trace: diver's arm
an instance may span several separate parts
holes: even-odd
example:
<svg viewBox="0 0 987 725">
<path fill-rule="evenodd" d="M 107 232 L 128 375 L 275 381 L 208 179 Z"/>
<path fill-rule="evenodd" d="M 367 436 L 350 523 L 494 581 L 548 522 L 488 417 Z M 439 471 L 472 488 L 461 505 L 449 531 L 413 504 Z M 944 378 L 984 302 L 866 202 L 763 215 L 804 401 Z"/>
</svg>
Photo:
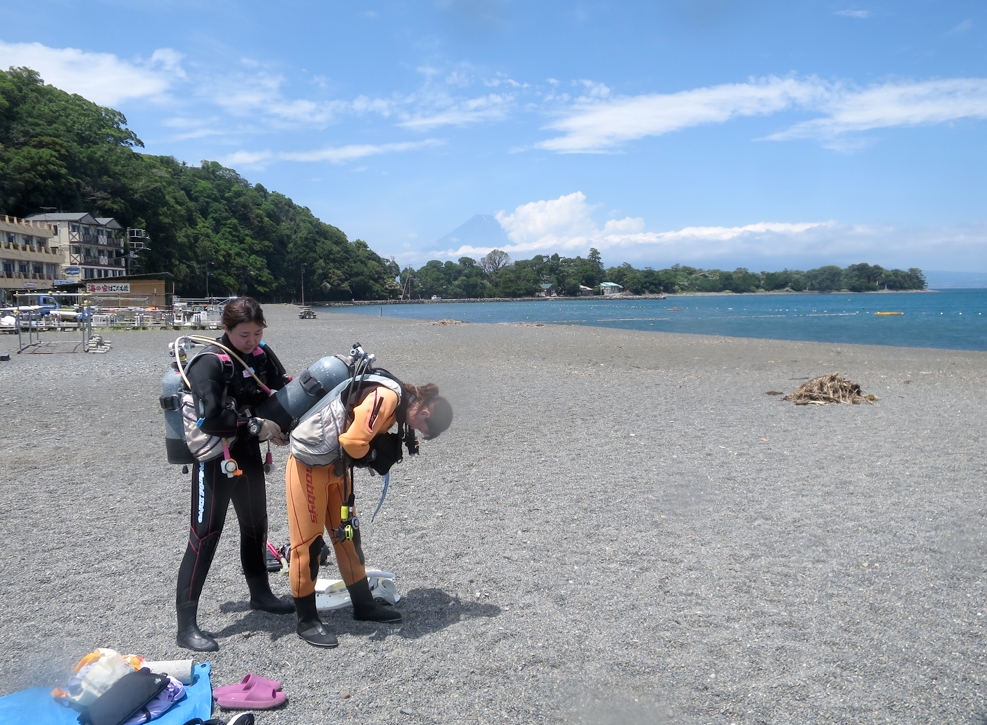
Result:
<svg viewBox="0 0 987 725">
<path fill-rule="evenodd" d="M 354 459 L 361 459 L 369 452 L 371 440 L 380 433 L 385 432 L 396 422 L 395 412 L 399 402 L 397 393 L 384 386 L 377 385 L 367 393 L 362 402 L 353 409 L 353 421 L 344 433 L 339 435 L 339 443 L 348 456 Z"/>
</svg>

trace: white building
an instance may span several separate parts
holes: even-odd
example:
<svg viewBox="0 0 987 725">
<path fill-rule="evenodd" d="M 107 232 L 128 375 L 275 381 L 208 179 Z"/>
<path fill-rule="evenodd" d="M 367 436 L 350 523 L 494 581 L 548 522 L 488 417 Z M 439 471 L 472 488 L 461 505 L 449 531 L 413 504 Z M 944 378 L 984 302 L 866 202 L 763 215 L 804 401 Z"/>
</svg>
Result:
<svg viewBox="0 0 987 725">
<path fill-rule="evenodd" d="M 28 221 L 36 221 L 51 225 L 55 235 L 49 246 L 60 250 L 62 268 L 60 278 L 74 282 L 126 276 L 126 261 L 124 256 L 127 252 L 126 239 L 119 232 L 124 229 L 114 218 L 96 218 L 85 212 L 36 214 L 28 217 Z"/>
<path fill-rule="evenodd" d="M 53 246 L 54 231 L 51 225 L 43 222 L 28 220 L 4 215 L 0 215 L 0 290 L 50 289 L 58 275 L 62 257 L 58 249 Z"/>
</svg>

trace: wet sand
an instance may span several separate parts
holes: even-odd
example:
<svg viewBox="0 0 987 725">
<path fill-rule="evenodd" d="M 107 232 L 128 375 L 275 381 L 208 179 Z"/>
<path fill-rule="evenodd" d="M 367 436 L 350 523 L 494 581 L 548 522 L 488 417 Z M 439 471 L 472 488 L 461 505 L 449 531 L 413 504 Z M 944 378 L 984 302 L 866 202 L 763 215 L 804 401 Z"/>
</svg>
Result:
<svg viewBox="0 0 987 725">
<path fill-rule="evenodd" d="M 342 642 L 337 650 L 317 650 L 296 637 L 293 618 L 250 611 L 238 559 L 236 518 L 232 511 L 201 601 L 199 625 L 217 635 L 221 650 L 210 655 L 214 686 L 239 681 L 249 671 L 282 681 L 289 705 L 257 716 L 260 723 L 358 722 L 363 723 L 665 723 L 983 722 L 985 718 L 985 471 L 982 417 L 987 404 L 987 353 L 659 334 L 584 327 L 439 324 L 320 311 L 318 320 L 298 320 L 294 307 L 269 307 L 269 341 L 292 373 L 359 340 L 391 371 L 411 382 L 436 381 L 457 410 L 453 429 L 395 468 L 387 502 L 365 541 L 369 565 L 397 572 L 403 626 L 355 623 L 344 610 L 324 616 Z M 157 399 L 172 332 L 111 332 L 112 350 L 104 355 L 21 355 L 0 364 L 3 531 L 7 554 L 0 565 L 6 612 L 0 620 L 0 694 L 62 682 L 77 659 L 99 645 L 162 660 L 189 656 L 174 644 L 174 584 L 188 526 L 189 479 L 166 462 Z M 838 371 L 881 399 L 875 405 L 795 406 L 767 392 L 790 392 L 807 378 Z M 276 450 L 279 471 L 269 478 L 270 540 L 287 542 L 283 481 L 284 452 Z M 376 505 L 381 480 L 363 474 L 356 484 L 365 520 Z M 2 336 L 0 354 L 16 351 L 16 336 Z M 288 594 L 287 578 L 275 576 L 274 591 Z"/>
</svg>

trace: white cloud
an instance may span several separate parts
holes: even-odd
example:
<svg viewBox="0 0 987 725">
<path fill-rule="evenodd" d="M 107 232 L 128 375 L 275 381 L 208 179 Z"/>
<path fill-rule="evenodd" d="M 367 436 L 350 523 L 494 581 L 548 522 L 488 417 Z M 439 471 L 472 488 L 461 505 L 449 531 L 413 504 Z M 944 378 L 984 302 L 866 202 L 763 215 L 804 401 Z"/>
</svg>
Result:
<svg viewBox="0 0 987 725">
<path fill-rule="evenodd" d="M 220 159 L 224 165 L 233 166 L 238 165 L 242 166 L 263 167 L 278 161 L 313 162 L 326 162 L 338 164 L 370 156 L 412 151 L 441 145 L 441 141 L 434 139 L 427 139 L 422 141 L 393 143 L 373 145 L 368 144 L 339 146 L 307 151 L 294 152 L 250 151 L 238 151 Z"/>
<path fill-rule="evenodd" d="M 587 152 L 607 150 L 625 141 L 660 135 L 698 125 L 724 122 L 737 117 L 773 114 L 796 106 L 809 105 L 826 94 L 826 86 L 815 79 L 804 80 L 772 77 L 757 82 L 721 85 L 669 94 L 654 94 L 619 98 L 597 103 L 577 103 L 574 112 L 567 117 L 549 124 L 548 128 L 564 132 L 562 136 L 542 142 L 539 147 L 560 152 Z"/>
<path fill-rule="evenodd" d="M 820 107 L 828 116 L 798 124 L 785 131 L 769 136 L 773 141 L 797 138 L 817 138 L 830 139 L 848 133 L 890 127 L 932 125 L 963 119 L 987 119 L 987 78 L 937 80 L 915 83 L 890 83 L 861 90 L 837 89 Z"/>
<path fill-rule="evenodd" d="M 439 96 L 435 97 L 429 105 L 438 105 L 439 109 L 426 109 L 410 114 L 404 114 L 403 119 L 398 125 L 406 128 L 429 129 L 448 125 L 463 126 L 480 122 L 499 120 L 506 116 L 515 97 L 510 94 L 489 94 L 481 97 L 462 99 L 449 99 Z"/>
<path fill-rule="evenodd" d="M 837 15 L 859 19 L 865 19 L 872 16 L 874 12 L 867 10 L 842 10 L 834 12 Z"/>
<path fill-rule="evenodd" d="M 789 249 L 791 243 L 811 231 L 831 227 L 832 222 L 807 222 L 801 223 L 763 222 L 732 227 L 714 226 L 698 226 L 663 232 L 647 232 L 643 219 L 630 217 L 608 220 L 601 230 L 591 216 L 595 206 L 588 204 L 584 194 L 578 191 L 555 199 L 532 202 L 518 206 L 512 213 L 499 212 L 495 217 L 506 232 L 511 243 L 501 249 L 507 253 L 528 255 L 560 252 L 583 255 L 592 247 L 601 251 L 621 249 L 623 254 L 632 249 L 633 256 L 654 255 L 685 260 L 723 257 L 745 247 L 763 256 L 773 247 Z M 464 246 L 438 253 L 449 258 L 484 255 L 493 248 Z"/>
<path fill-rule="evenodd" d="M 987 79 L 978 78 L 933 80 L 920 82 L 889 82 L 862 89 L 837 83 L 825 83 L 816 78 L 803 79 L 770 77 L 759 81 L 702 88 L 671 94 L 656 94 L 614 98 L 598 102 L 580 101 L 568 116 L 550 124 L 548 128 L 563 132 L 561 136 L 539 143 L 538 147 L 563 153 L 606 152 L 628 141 L 664 134 L 704 124 L 723 123 L 739 117 L 768 115 L 791 110 L 821 113 L 822 117 L 800 123 L 767 137 L 771 140 L 814 138 L 828 141 L 831 146 L 847 150 L 860 147 L 863 142 L 850 139 L 835 140 L 842 135 L 881 128 L 940 124 L 962 119 L 987 119 Z"/>
<path fill-rule="evenodd" d="M 961 269 L 987 270 L 987 224 L 958 227 L 918 227 L 902 228 L 891 226 L 855 225 L 831 221 L 787 222 L 769 221 L 727 226 L 691 226 L 665 231 L 647 231 L 644 219 L 630 217 L 608 220 L 601 229 L 592 218 L 593 207 L 580 191 L 551 200 L 532 202 L 518 206 L 511 214 L 500 212 L 496 216 L 512 243 L 498 248 L 519 260 L 539 254 L 587 255 L 591 247 L 599 250 L 608 264 L 637 261 L 639 265 L 685 263 L 700 267 L 731 269 L 739 265 L 756 269 L 809 268 L 826 264 L 844 265 L 863 262 L 898 268 Z M 483 257 L 493 248 L 464 244 L 455 249 L 429 252 L 429 258 Z"/>
<path fill-rule="evenodd" d="M 261 166 L 275 158 L 275 154 L 270 151 L 251 152 L 247 151 L 238 151 L 222 157 L 221 163 L 227 167 L 244 166 Z"/>
<path fill-rule="evenodd" d="M 80 95 L 100 105 L 113 107 L 123 101 L 136 98 L 161 98 L 169 89 L 175 80 L 186 78 L 179 61 L 183 58 L 178 52 L 168 48 L 155 50 L 148 63 L 130 62 L 110 53 L 95 53 L 73 48 L 51 48 L 38 43 L 7 43 L 0 40 L 0 67 L 28 67 L 38 72 L 45 82 L 68 92 Z"/>
<path fill-rule="evenodd" d="M 596 233 L 596 227 L 591 215 L 592 207 L 586 203 L 586 196 L 578 191 L 571 194 L 562 196 L 557 199 L 532 202 L 517 207 L 512 214 L 497 213 L 496 218 L 514 244 L 515 251 L 526 249 L 546 248 L 553 245 L 570 246 Z"/>
<path fill-rule="evenodd" d="M 315 162 L 326 161 L 336 164 L 341 164 L 356 159 L 376 155 L 412 151 L 441 145 L 440 141 L 433 139 L 428 139 L 423 141 L 411 142 L 402 142 L 374 145 L 367 144 L 325 148 L 318 150 L 302 152 L 285 152 L 278 154 L 278 159 L 305 162 Z"/>
</svg>

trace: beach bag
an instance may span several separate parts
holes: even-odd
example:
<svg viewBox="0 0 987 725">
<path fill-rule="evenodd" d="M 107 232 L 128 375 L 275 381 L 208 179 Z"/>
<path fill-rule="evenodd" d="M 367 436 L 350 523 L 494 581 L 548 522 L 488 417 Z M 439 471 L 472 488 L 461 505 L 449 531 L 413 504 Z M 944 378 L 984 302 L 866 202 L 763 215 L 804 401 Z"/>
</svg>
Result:
<svg viewBox="0 0 987 725">
<path fill-rule="evenodd" d="M 361 385 L 365 383 L 385 386 L 396 392 L 400 399 L 402 393 L 400 384 L 391 378 L 374 374 L 369 374 L 345 381 L 336 387 L 307 413 L 291 433 L 290 452 L 295 459 L 309 467 L 330 465 L 343 458 L 343 452 L 338 440 L 339 435 L 345 432 L 351 421 L 351 414 L 343 400 L 350 384 Z"/>
<path fill-rule="evenodd" d="M 78 719 L 81 725 L 121 725 L 138 714 L 167 687 L 170 681 L 168 675 L 153 673 L 144 668 L 125 675 L 117 681 L 98 698 L 90 704 Z"/>
</svg>

